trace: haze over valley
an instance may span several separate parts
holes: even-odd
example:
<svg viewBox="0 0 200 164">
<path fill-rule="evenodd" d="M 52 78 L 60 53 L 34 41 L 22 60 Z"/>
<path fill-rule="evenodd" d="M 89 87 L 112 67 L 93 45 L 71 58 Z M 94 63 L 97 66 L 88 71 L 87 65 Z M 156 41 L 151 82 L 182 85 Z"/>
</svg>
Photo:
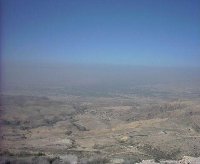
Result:
<svg viewBox="0 0 200 164">
<path fill-rule="evenodd" d="M 200 1 L 196 0 L 100 0 L 61 0 L 57 1 L 51 0 L 1 0 L 1 56 L 0 125 L 0 164 L 7 164 L 131 164 L 135 163 L 146 164 L 200 164 L 200 159 L 200 35 Z"/>
</svg>

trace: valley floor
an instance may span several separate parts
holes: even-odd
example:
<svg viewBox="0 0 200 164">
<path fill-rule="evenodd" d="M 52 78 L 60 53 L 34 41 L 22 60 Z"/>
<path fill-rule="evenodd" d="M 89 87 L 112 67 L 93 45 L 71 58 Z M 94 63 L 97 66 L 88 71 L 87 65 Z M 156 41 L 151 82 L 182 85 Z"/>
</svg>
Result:
<svg viewBox="0 0 200 164">
<path fill-rule="evenodd" d="M 73 95 L 61 96 L 33 96 L 10 94 L 2 94 L 1 119 L 1 159 L 5 161 L 5 158 L 13 159 L 14 157 L 23 158 L 32 156 L 37 157 L 36 162 L 44 156 L 52 159 L 68 161 L 82 163 L 95 163 L 95 160 L 104 163 L 127 163 L 142 162 L 142 160 L 148 160 L 152 159 L 156 161 L 169 160 L 180 160 L 185 156 L 200 157 L 200 97 L 176 99 L 177 98 L 160 98 L 152 96 L 142 96 L 126 94 L 118 94 L 110 96 L 77 96 Z"/>
</svg>

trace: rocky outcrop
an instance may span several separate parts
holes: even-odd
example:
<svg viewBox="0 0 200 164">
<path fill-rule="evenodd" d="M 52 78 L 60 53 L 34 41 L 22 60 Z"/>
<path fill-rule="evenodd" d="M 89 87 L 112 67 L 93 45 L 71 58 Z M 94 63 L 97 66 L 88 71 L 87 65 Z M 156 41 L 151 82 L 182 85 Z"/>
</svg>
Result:
<svg viewBox="0 0 200 164">
<path fill-rule="evenodd" d="M 178 161 L 172 160 L 168 160 L 164 161 L 156 162 L 153 160 L 144 160 L 141 162 L 137 164 L 159 164 L 157 163 L 164 164 L 200 164 L 200 157 L 196 158 L 194 157 L 184 156 L 183 159 L 182 159 Z"/>
</svg>

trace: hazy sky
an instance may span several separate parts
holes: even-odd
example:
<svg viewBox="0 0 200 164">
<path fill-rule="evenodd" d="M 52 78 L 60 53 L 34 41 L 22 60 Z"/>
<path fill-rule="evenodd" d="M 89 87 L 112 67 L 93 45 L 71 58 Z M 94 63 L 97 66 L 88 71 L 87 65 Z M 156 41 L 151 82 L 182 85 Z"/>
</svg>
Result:
<svg viewBox="0 0 200 164">
<path fill-rule="evenodd" d="M 27 62 L 42 62 L 86 63 L 121 64 L 155 66 L 200 66 L 200 0 L 1 0 L 2 16 L 2 52 L 4 60 L 9 60 Z"/>
</svg>

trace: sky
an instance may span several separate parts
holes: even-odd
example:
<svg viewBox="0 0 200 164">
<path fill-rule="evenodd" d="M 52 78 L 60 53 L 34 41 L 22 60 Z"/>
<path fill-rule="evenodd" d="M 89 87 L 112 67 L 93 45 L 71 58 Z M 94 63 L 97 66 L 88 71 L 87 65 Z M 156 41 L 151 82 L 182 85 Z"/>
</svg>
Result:
<svg viewBox="0 0 200 164">
<path fill-rule="evenodd" d="M 162 66 L 177 67 L 181 66 L 192 67 L 200 67 L 200 0 L 1 0 L 1 35 L 2 56 L 3 62 L 10 61 L 27 63 L 32 62 L 61 63 L 90 64 L 117 64 L 138 66 Z"/>
</svg>

